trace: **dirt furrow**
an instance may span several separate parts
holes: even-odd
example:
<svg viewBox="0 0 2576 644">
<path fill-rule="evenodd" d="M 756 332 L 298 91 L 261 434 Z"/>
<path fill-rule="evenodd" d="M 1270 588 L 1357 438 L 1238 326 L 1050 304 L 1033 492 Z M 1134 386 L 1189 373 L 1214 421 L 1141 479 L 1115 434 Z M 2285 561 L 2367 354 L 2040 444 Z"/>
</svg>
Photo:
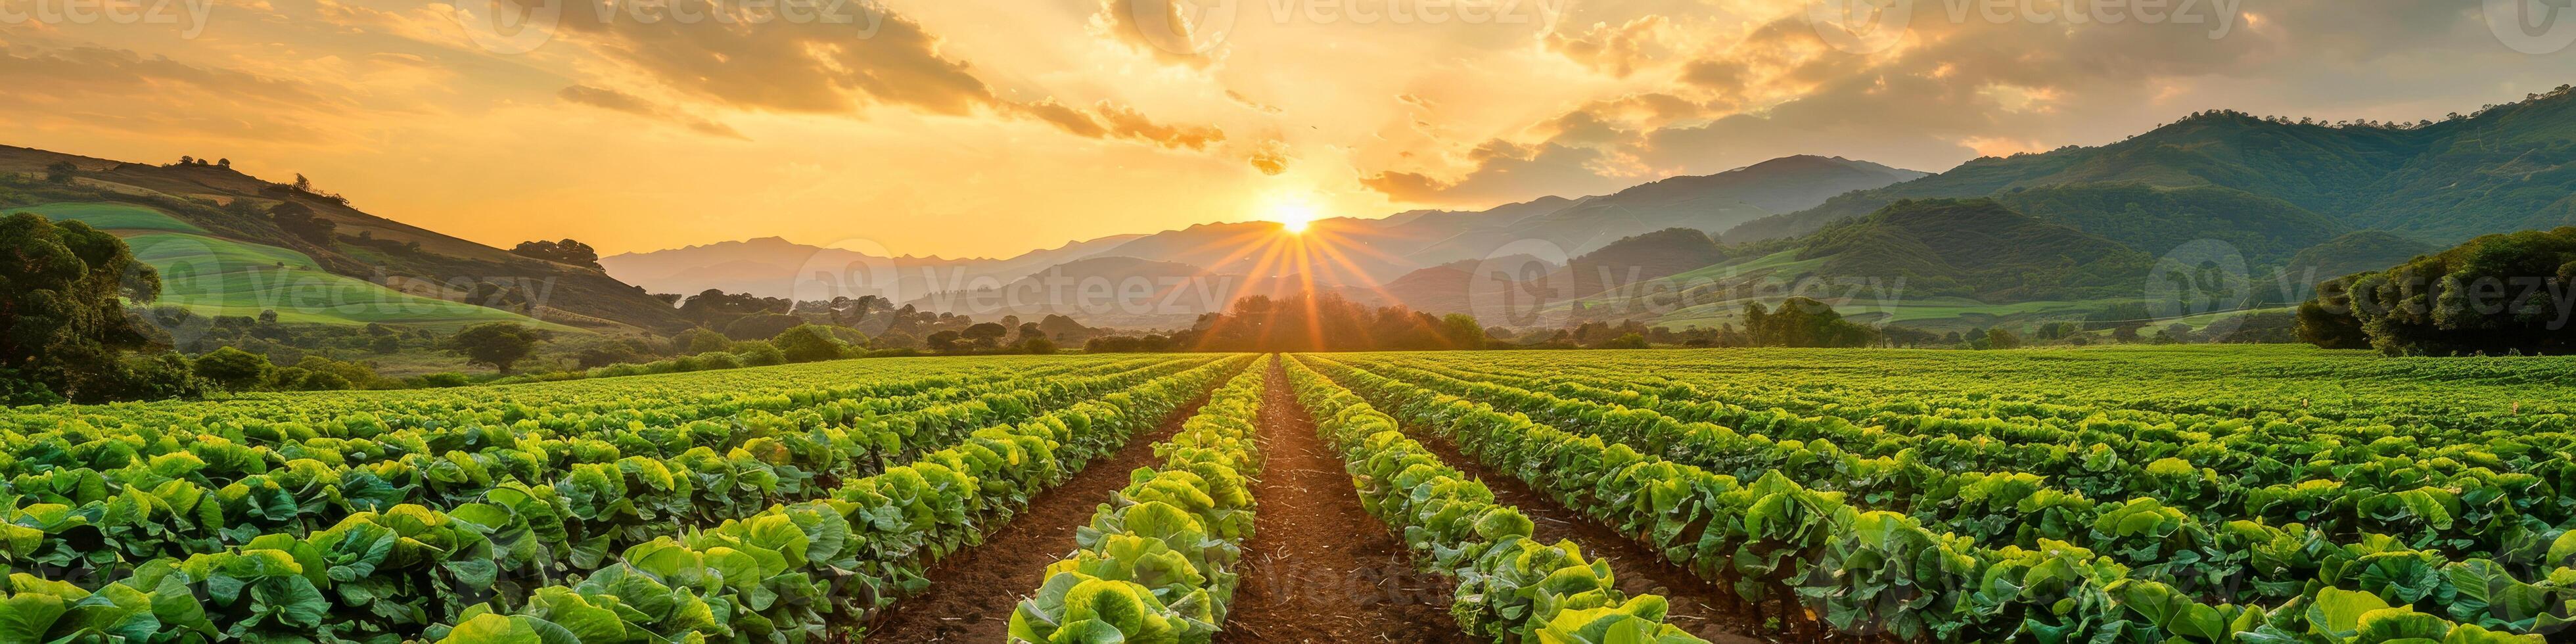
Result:
<svg viewBox="0 0 2576 644">
<path fill-rule="evenodd" d="M 1159 465 L 1152 446 L 1169 438 L 1209 399 L 1204 395 L 1175 411 L 1156 430 L 1138 435 L 1106 460 L 1095 461 L 1064 484 L 1039 494 L 1022 512 L 980 544 L 942 559 L 925 574 L 933 582 L 922 594 L 894 603 L 869 630 L 864 642 L 894 644 L 941 642 L 997 643 L 1007 639 L 1009 619 L 1018 601 L 1041 586 L 1045 568 L 1076 550 L 1075 530 L 1088 524 L 1096 508 L 1127 483 L 1134 468 Z"/>
<path fill-rule="evenodd" d="M 1217 643 L 1392 642 L 1439 644 L 1472 642 L 1446 612 L 1453 582 L 1441 575 L 1416 571 L 1405 547 L 1384 524 L 1363 510 L 1340 456 L 1319 437 L 1312 419 L 1297 401 L 1283 369 L 1270 365 L 1258 439 L 1266 463 L 1256 489 L 1256 531 L 1249 542 L 1232 613 L 1216 639 Z"/>
</svg>

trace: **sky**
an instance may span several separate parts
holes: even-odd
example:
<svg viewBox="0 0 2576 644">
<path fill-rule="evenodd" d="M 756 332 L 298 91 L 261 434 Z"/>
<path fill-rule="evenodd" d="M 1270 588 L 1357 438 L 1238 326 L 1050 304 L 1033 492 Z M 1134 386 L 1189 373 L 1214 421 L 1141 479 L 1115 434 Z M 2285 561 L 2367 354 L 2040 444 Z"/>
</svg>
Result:
<svg viewBox="0 0 2576 644">
<path fill-rule="evenodd" d="M 2108 143 L 2208 108 L 2337 120 L 2431 120 L 2576 81 L 2576 12 L 2526 0 L 1026 0 L 584 0 L 0 0 L 0 143 L 139 162 L 211 156 L 273 181 L 301 173 L 367 211 L 491 245 L 571 237 L 613 254 L 774 235 L 810 244 L 947 256 L 1005 256 L 1080 239 L 1302 213 L 1372 217 L 1415 208 L 1480 208 L 1544 196 L 1599 194 L 1673 175 L 1713 173 L 1791 154 L 1840 156 L 1935 172 L 1978 157 Z"/>
</svg>

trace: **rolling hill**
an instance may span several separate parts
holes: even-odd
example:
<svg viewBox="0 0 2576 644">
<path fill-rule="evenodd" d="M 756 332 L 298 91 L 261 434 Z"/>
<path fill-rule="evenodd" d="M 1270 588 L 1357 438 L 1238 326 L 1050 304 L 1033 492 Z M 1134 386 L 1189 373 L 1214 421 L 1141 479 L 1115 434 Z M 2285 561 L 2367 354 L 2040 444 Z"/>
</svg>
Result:
<svg viewBox="0 0 2576 644">
<path fill-rule="evenodd" d="M 127 238 L 143 259 L 163 270 L 168 303 L 219 315 L 254 315 L 263 310 L 277 310 L 282 320 L 347 324 L 374 322 L 450 325 L 491 320 L 536 320 L 575 328 L 672 330 L 684 326 L 667 304 L 596 269 L 533 259 L 361 212 L 338 197 L 265 181 L 213 164 L 137 164 L 0 145 L 0 173 L 23 178 L 0 189 L 0 210 L 33 212 L 86 221 Z M 332 233 L 301 234 L 284 229 L 267 212 L 290 203 L 333 225 Z M 35 180 L 47 167 L 62 161 L 78 167 L 78 177 L 65 185 Z"/>
<path fill-rule="evenodd" d="M 2136 183 L 2164 187 L 2218 187 L 2278 200 L 2333 221 L 2346 230 L 2381 229 L 2430 243 L 2452 243 L 2484 233 L 2541 228 L 2576 223 L 2576 105 L 2576 94 L 2563 89 L 2458 118 L 2408 125 L 2342 125 L 2264 118 L 2228 111 L 2205 112 L 2109 145 L 1974 160 L 1944 173 L 1834 197 L 1817 207 L 1749 222 L 1724 233 L 1730 243 L 1806 235 L 1837 221 L 1866 215 L 1899 199 L 2001 196 L 2011 190 L 2107 183 Z M 2053 217 L 2107 219 L 2117 214 L 2098 208 L 2086 215 L 2058 212 Z"/>
</svg>

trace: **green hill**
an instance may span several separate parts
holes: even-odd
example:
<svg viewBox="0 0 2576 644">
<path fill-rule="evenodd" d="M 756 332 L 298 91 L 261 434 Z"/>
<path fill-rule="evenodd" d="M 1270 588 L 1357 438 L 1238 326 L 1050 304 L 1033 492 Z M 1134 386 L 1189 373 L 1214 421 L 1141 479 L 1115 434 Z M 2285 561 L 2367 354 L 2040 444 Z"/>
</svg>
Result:
<svg viewBox="0 0 2576 644">
<path fill-rule="evenodd" d="M 1992 199 L 1899 201 L 1866 218 L 1834 226 L 1814 235 L 1796 255 L 1803 260 L 1824 260 L 1808 273 L 1825 276 L 1865 276 L 1882 279 L 1903 278 L 1908 296 L 1957 296 L 1992 302 L 2084 299 L 2132 294 L 2154 260 L 2147 254 L 2100 236 L 2021 214 Z"/>
<path fill-rule="evenodd" d="M 2236 189 L 2209 185 L 2163 188 L 2139 181 L 2059 185 L 2005 190 L 1994 197 L 1999 203 L 2037 219 L 2092 233 L 2149 253 L 2161 253 L 2199 240 L 2214 240 L 2230 244 L 2254 266 L 2273 266 L 2310 247 L 2328 241 L 2348 231 L 2344 225 L 2279 199 L 2259 196 Z"/>
<path fill-rule="evenodd" d="M 534 259 L 361 212 L 336 195 L 259 180 L 226 167 L 201 163 L 157 165 L 120 162 L 0 145 L 0 212 L 33 212 L 57 219 L 77 219 L 126 238 L 143 260 L 163 269 L 167 303 L 225 315 L 250 315 L 276 309 L 283 320 L 329 323 L 399 322 L 429 324 L 532 319 L 577 328 L 675 330 L 686 326 L 670 305 L 595 268 Z M 309 211 L 314 221 L 328 222 L 330 229 L 287 230 L 272 213 L 281 209 Z M 63 161 L 78 167 L 77 177 L 66 184 L 42 181 L 47 167 Z"/>
<path fill-rule="evenodd" d="M 1863 216 L 1900 199 L 2002 196 L 2012 190 L 2128 182 L 2164 187 L 2213 186 L 2278 200 L 2329 219 L 2345 230 L 2382 229 L 2429 242 L 2451 243 L 2479 234 L 2576 224 L 2576 166 L 2576 97 L 2563 90 L 2441 122 L 2402 125 L 2295 122 L 2224 111 L 2202 113 L 2113 144 L 1974 160 L 1950 171 L 1885 187 L 1840 195 L 1815 208 L 1751 221 L 1724 234 L 1727 241 L 1739 242 L 1805 235 L 1837 221 Z M 2118 213 L 2099 208 L 2082 215 L 2060 212 L 2051 218 L 2102 223 Z"/>
</svg>

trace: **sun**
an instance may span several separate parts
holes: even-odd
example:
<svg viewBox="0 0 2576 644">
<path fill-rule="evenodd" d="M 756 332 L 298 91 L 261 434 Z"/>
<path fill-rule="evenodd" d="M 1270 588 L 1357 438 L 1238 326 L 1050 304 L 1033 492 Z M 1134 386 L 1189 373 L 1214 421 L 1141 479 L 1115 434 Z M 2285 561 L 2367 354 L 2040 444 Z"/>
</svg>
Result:
<svg viewBox="0 0 2576 644">
<path fill-rule="evenodd" d="M 1302 234 L 1307 231 L 1317 213 L 1315 206 L 1304 199 L 1291 197 L 1276 200 L 1271 203 L 1267 218 L 1280 224 L 1285 231 L 1291 234 Z"/>
</svg>

